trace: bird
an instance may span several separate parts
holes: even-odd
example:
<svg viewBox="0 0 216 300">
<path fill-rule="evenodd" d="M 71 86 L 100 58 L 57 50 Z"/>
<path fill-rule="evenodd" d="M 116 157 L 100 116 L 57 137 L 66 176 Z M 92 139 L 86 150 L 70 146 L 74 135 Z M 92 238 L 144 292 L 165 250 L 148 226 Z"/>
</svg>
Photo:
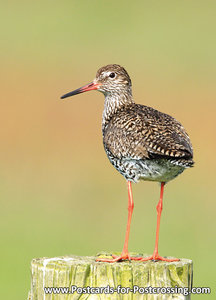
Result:
<svg viewBox="0 0 216 300">
<path fill-rule="evenodd" d="M 96 261 L 113 263 L 126 260 L 149 261 L 166 261 L 168 262 L 179 261 L 179 258 L 169 258 L 160 256 L 158 250 L 159 234 L 161 215 L 163 207 L 163 200 L 164 186 L 170 181 L 178 176 L 186 169 L 194 166 L 193 155 L 193 149 L 190 139 L 183 126 L 173 117 L 148 106 L 136 104 L 132 95 L 132 83 L 130 77 L 125 68 L 117 64 L 110 64 L 100 68 L 97 72 L 95 79 L 90 83 L 64 95 L 60 98 L 62 99 L 92 90 L 96 90 L 104 94 L 105 98 L 102 119 L 102 132 L 104 149 L 109 160 L 118 172 L 123 175 L 127 182 L 128 194 L 128 215 L 125 239 L 123 249 L 120 255 L 112 255 L 111 258 L 97 258 Z M 154 251 L 152 255 L 147 257 L 139 256 L 131 256 L 128 250 L 128 245 L 132 215 L 134 207 L 132 191 L 132 183 L 136 183 L 142 180 L 147 181 L 159 182 L 160 186 L 160 196 L 159 201 L 156 207 L 157 215 L 156 235 Z"/>
</svg>

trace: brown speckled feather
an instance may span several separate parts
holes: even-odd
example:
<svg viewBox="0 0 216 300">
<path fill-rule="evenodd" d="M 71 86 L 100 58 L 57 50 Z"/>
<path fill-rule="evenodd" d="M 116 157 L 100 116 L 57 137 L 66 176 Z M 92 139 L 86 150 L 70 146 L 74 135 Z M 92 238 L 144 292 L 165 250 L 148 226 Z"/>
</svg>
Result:
<svg viewBox="0 0 216 300">
<path fill-rule="evenodd" d="M 193 150 L 189 138 L 182 125 L 172 117 L 166 114 L 160 112 L 150 107 L 136 104 L 132 104 L 127 108 L 122 109 L 114 115 L 105 126 L 104 131 L 104 144 L 115 157 L 121 158 L 123 157 L 141 159 L 157 157 L 175 158 L 187 160 L 192 164 Z"/>
</svg>

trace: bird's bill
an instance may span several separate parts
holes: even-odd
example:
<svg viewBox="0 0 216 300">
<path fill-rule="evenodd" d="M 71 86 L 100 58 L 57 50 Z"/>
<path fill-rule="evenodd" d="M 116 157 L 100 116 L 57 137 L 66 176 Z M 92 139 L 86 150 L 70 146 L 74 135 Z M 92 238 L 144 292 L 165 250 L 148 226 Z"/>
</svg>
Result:
<svg viewBox="0 0 216 300">
<path fill-rule="evenodd" d="M 100 84 L 96 83 L 94 81 L 90 83 L 73 91 L 66 94 L 62 96 L 61 95 L 61 99 L 62 99 L 78 94 L 89 91 L 93 90 L 97 90 L 99 88 Z"/>
</svg>

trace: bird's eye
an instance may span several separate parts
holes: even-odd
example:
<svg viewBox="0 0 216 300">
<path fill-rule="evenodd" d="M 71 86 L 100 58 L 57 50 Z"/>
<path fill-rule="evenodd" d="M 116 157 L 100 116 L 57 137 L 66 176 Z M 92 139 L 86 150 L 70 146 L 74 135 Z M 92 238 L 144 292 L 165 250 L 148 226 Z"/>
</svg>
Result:
<svg viewBox="0 0 216 300">
<path fill-rule="evenodd" d="M 116 74 L 113 72 L 109 74 L 110 79 L 111 78 L 115 78 Z"/>
</svg>

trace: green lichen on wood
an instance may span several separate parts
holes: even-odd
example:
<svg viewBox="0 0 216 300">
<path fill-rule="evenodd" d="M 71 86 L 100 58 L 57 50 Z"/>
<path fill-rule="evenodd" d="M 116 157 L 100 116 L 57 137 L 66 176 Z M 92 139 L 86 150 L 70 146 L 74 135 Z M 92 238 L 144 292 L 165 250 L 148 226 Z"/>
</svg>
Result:
<svg viewBox="0 0 216 300">
<path fill-rule="evenodd" d="M 126 294 L 119 294 L 115 292 L 112 294 L 81 294 L 77 293 L 57 294 L 45 294 L 44 289 L 49 287 L 60 288 L 68 288 L 71 292 L 71 286 L 84 287 L 105 287 L 116 288 L 119 286 L 132 289 L 135 286 L 142 287 L 173 287 L 192 288 L 192 261 L 187 259 L 182 259 L 178 262 L 152 262 L 126 261 L 114 263 L 95 262 L 96 257 L 64 256 L 66 257 L 47 258 L 33 259 L 31 266 L 32 281 L 31 288 L 28 298 L 30 300 L 82 300 L 86 299 L 91 300 L 99 300 L 103 299 L 122 300 L 126 299 L 137 300 L 156 300 L 182 299 L 186 300 L 190 299 L 190 295 L 176 294 L 158 294 L 156 295 L 130 292 Z M 109 254 L 102 253 L 99 257 L 109 257 Z M 139 254 L 130 253 L 134 256 Z"/>
</svg>

